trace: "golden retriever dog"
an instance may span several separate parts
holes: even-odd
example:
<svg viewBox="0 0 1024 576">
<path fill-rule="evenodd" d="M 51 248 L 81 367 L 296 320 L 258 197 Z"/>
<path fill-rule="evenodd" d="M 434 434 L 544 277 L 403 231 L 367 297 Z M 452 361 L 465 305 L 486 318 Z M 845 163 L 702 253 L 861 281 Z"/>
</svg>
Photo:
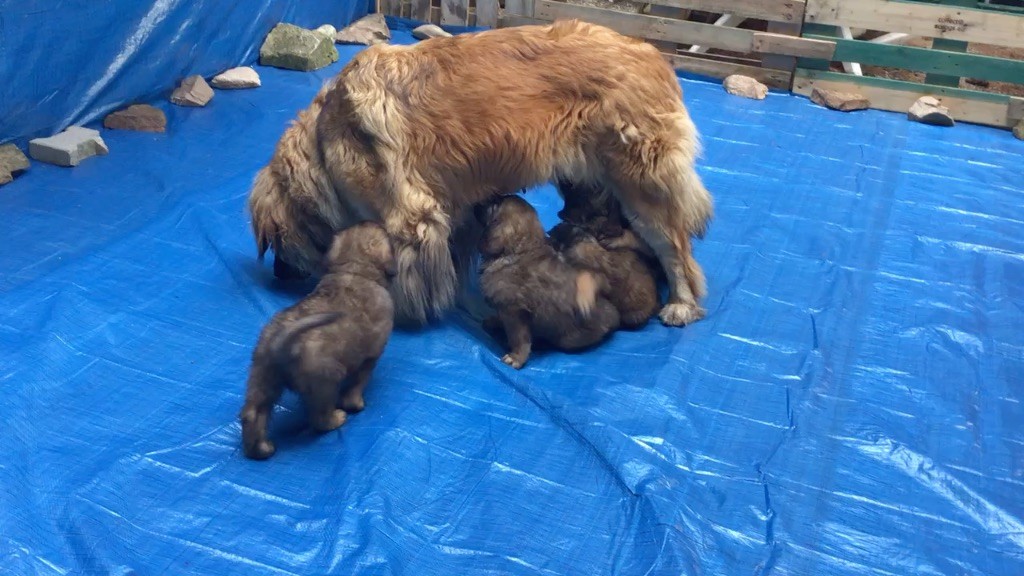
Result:
<svg viewBox="0 0 1024 576">
<path fill-rule="evenodd" d="M 465 231 L 472 222 L 473 205 L 553 180 L 576 182 L 585 188 L 611 191 L 633 230 L 654 250 L 669 280 L 670 298 L 659 314 L 664 324 L 683 325 L 700 319 L 705 314 L 698 301 L 705 294 L 704 274 L 692 254 L 691 238 L 704 236 L 714 205 L 693 166 L 700 149 L 697 131 L 685 108 L 678 79 L 654 46 L 596 25 L 570 20 L 433 39 L 409 46 L 375 45 L 359 53 L 284 134 L 270 163 L 258 174 L 248 203 L 260 255 L 273 248 L 277 275 L 316 273 L 317 256 L 326 250 L 332 233 L 362 219 L 376 219 L 390 233 L 396 252 L 398 274 L 392 287 L 399 322 L 425 323 L 453 306 L 460 280 L 468 276 L 466 254 L 477 244 Z"/>
</svg>

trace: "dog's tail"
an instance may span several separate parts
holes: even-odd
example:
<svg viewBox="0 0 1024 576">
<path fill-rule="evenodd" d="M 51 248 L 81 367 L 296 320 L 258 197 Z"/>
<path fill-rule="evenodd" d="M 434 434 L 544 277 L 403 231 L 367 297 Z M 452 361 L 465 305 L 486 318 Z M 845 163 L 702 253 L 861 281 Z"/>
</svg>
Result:
<svg viewBox="0 0 1024 576">
<path fill-rule="evenodd" d="M 598 291 L 598 280 L 592 272 L 586 271 L 582 271 L 577 274 L 576 281 L 576 305 L 577 309 L 584 319 L 589 317 L 596 303 Z"/>
<path fill-rule="evenodd" d="M 295 345 L 300 337 L 310 330 L 335 322 L 345 315 L 339 312 L 330 312 L 309 315 L 288 324 L 272 338 L 268 345 L 272 359 L 271 364 L 279 373 L 284 374 L 288 373 L 296 355 Z"/>
</svg>

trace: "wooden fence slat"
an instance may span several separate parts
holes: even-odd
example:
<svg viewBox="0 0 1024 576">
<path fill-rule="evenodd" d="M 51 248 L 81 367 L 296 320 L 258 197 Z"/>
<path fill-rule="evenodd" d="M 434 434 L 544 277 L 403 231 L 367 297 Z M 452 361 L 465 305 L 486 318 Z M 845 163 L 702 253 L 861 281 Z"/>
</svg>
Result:
<svg viewBox="0 0 1024 576">
<path fill-rule="evenodd" d="M 547 25 L 551 22 L 542 20 L 536 18 L 532 18 L 510 13 L 503 11 L 499 17 L 499 27 L 503 28 L 528 25 Z"/>
<path fill-rule="evenodd" d="M 431 10 L 430 12 L 431 4 L 430 0 L 411 0 L 411 12 L 410 17 L 421 22 L 431 23 Z"/>
<path fill-rule="evenodd" d="M 943 38 L 1011 47 L 1024 48 L 1024 17 L 991 11 L 955 7 L 948 7 L 884 0 L 808 0 L 804 21 L 811 23 L 860 28 L 930 37 Z"/>
<path fill-rule="evenodd" d="M 785 22 L 801 22 L 806 4 L 805 0 L 650 0 L 651 4 L 656 5 L 698 10 L 716 13 L 729 13 L 751 18 Z"/>
<path fill-rule="evenodd" d="M 747 30 L 673 19 L 626 13 L 547 0 L 535 0 L 536 18 L 550 21 L 561 18 L 576 18 L 595 24 L 607 26 L 625 35 L 699 45 L 742 53 L 749 53 L 752 48 L 754 32 Z"/>
<path fill-rule="evenodd" d="M 494 28 L 498 27 L 499 5 L 498 0 L 477 0 L 476 11 L 476 25 Z"/>
<path fill-rule="evenodd" d="M 792 75 L 790 71 L 766 69 L 756 66 L 713 60 L 706 58 L 681 54 L 662 54 L 674 69 L 717 78 L 724 78 L 733 74 L 740 74 L 752 77 L 772 88 L 788 89 L 791 82 Z"/>
<path fill-rule="evenodd" d="M 1024 119 L 1024 98 L 1018 97 L 1011 97 L 1007 112 L 1008 116 L 1011 121 L 1019 121 Z"/>
<path fill-rule="evenodd" d="M 460 25 L 464 26 L 468 24 L 469 9 L 468 4 L 468 0 L 441 0 L 441 11 L 440 24 L 445 25 Z"/>
<path fill-rule="evenodd" d="M 939 50 L 900 45 L 889 45 L 857 40 L 835 39 L 836 48 L 834 56 L 829 60 L 859 62 L 863 64 L 892 67 L 933 74 L 940 74 L 952 77 L 968 77 L 1024 84 L 1024 61 L 973 54 L 950 52 Z"/>
<path fill-rule="evenodd" d="M 791 56 L 832 60 L 836 46 L 835 42 L 828 40 L 814 40 L 807 38 L 770 33 L 758 33 L 753 34 L 752 50 L 759 53 L 767 53 Z"/>
</svg>

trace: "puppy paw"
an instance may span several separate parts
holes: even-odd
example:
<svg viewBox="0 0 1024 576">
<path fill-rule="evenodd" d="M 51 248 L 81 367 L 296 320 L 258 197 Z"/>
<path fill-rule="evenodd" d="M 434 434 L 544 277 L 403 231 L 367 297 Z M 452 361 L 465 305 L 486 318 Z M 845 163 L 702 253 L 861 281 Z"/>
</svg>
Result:
<svg viewBox="0 0 1024 576">
<path fill-rule="evenodd" d="M 703 308 L 696 304 L 678 303 L 667 303 L 660 311 L 659 316 L 664 325 L 671 326 L 683 326 L 697 321 L 705 317 L 706 312 Z"/>
<path fill-rule="evenodd" d="M 328 416 L 315 420 L 312 424 L 315 430 L 322 433 L 331 431 L 336 429 L 343 425 L 346 420 L 346 412 L 343 410 L 337 409 L 339 410 L 333 410 Z"/>
<path fill-rule="evenodd" d="M 255 460 L 264 460 L 269 458 L 275 453 L 276 449 L 273 443 L 268 440 L 261 441 L 252 446 L 247 446 L 245 450 L 246 457 Z"/>
<path fill-rule="evenodd" d="M 357 398 L 347 397 L 343 398 L 340 406 L 346 413 L 357 413 L 362 411 L 365 407 L 365 399 L 361 396 Z"/>
<path fill-rule="evenodd" d="M 502 362 L 516 369 L 521 369 L 524 365 L 527 359 L 521 359 L 518 357 L 511 354 L 507 354 L 502 357 Z"/>
</svg>

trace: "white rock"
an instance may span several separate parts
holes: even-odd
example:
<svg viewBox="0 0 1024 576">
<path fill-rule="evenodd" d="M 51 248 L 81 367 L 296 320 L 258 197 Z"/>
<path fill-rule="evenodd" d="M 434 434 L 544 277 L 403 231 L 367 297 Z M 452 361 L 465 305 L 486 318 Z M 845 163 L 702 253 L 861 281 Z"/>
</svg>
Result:
<svg viewBox="0 0 1024 576">
<path fill-rule="evenodd" d="M 336 28 L 329 24 L 324 24 L 313 31 L 318 32 L 328 37 L 333 40 L 337 32 Z"/>
<path fill-rule="evenodd" d="M 955 120 L 950 116 L 948 107 L 942 106 L 938 99 L 932 96 L 921 96 L 910 108 L 908 112 L 908 118 L 912 120 L 926 124 L 947 127 L 955 126 Z"/>
<path fill-rule="evenodd" d="M 734 95 L 753 99 L 764 100 L 769 90 L 766 85 L 751 77 L 740 75 L 730 75 L 723 82 L 723 86 L 728 93 Z"/>
<path fill-rule="evenodd" d="M 411 33 L 416 38 L 422 40 L 439 37 L 451 37 L 452 35 L 438 26 L 433 24 L 425 24 L 413 29 Z"/>
<path fill-rule="evenodd" d="M 76 126 L 71 126 L 61 133 L 50 137 L 31 140 L 29 144 L 29 152 L 31 157 L 42 162 L 63 166 L 76 166 L 84 159 L 97 155 L 105 155 L 110 151 L 98 132 L 99 131 Z"/>
<path fill-rule="evenodd" d="M 221 89 L 233 89 L 252 88 L 261 86 L 261 81 L 257 72 L 252 67 L 237 67 L 225 71 L 211 79 L 211 84 L 215 87 Z"/>
</svg>

